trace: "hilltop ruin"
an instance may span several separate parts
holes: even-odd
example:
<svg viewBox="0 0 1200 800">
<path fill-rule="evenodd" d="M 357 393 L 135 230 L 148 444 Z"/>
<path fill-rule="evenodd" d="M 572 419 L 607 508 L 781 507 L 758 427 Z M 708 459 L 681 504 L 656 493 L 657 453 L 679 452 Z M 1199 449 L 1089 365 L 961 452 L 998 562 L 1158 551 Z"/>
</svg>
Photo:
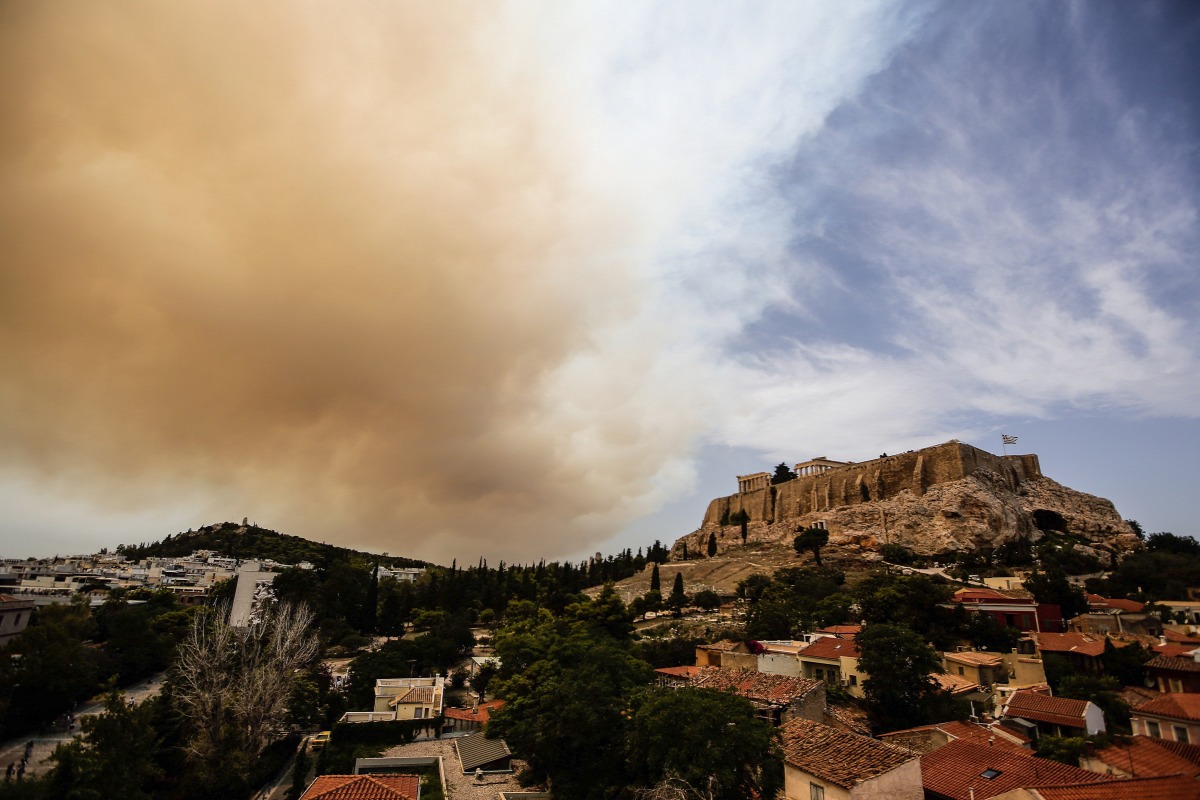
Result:
<svg viewBox="0 0 1200 800">
<path fill-rule="evenodd" d="M 831 543 L 874 550 L 885 544 L 898 544 L 924 555 L 996 545 L 1021 537 L 1040 538 L 1047 531 L 1060 532 L 1107 550 L 1126 550 L 1137 546 L 1137 538 L 1109 500 L 1073 490 L 1043 476 L 1037 454 L 997 456 L 954 440 L 932 447 L 857 463 L 832 461 L 823 457 L 796 464 L 794 479 L 772 484 L 769 472 L 738 476 L 738 493 L 711 500 L 700 528 L 675 542 L 671 557 L 682 558 L 685 545 L 691 555 L 705 553 L 711 534 L 716 534 L 719 551 L 742 542 L 742 519 L 746 520 L 747 542 L 772 541 L 789 544 L 797 531 L 811 526 L 828 529 Z"/>
</svg>

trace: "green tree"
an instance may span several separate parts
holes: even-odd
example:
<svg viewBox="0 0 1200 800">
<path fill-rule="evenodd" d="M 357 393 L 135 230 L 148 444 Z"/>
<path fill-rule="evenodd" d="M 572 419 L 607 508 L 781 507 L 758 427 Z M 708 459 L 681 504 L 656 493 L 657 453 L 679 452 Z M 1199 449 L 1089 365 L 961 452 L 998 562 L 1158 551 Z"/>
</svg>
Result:
<svg viewBox="0 0 1200 800">
<path fill-rule="evenodd" d="M 943 672 L 937 652 L 927 645 L 919 634 L 902 625 L 873 623 L 866 626 L 855 638 L 860 652 L 859 669 L 869 675 L 863 685 L 868 712 L 874 729 L 880 733 L 941 720 L 930 719 L 934 709 L 940 710 L 946 699 L 931 676 Z"/>
<path fill-rule="evenodd" d="M 1088 739 L 1080 737 L 1042 736 L 1038 739 L 1036 751 L 1039 757 L 1050 759 L 1074 766 L 1079 766 L 1080 758 L 1087 753 L 1088 745 Z"/>
<path fill-rule="evenodd" d="M 775 467 L 773 475 L 771 479 L 771 484 L 777 484 L 789 481 L 794 479 L 798 476 L 794 471 L 787 466 L 785 461 Z"/>
<path fill-rule="evenodd" d="M 672 590 L 667 602 L 669 606 L 677 610 L 683 607 L 687 602 L 687 598 L 684 588 L 684 581 L 682 572 L 676 572 L 673 581 Z"/>
<path fill-rule="evenodd" d="M 828 531 L 822 528 L 809 527 L 794 538 L 794 548 L 798 554 L 811 550 L 818 567 L 822 566 L 820 549 L 828 543 L 829 535 Z"/>
<path fill-rule="evenodd" d="M 709 559 L 716 556 L 718 549 L 717 540 L 715 532 L 711 532 L 710 535 L 707 546 L 707 552 Z"/>
<path fill-rule="evenodd" d="M 105 699 L 105 713 L 81 719 L 82 735 L 58 747 L 51 758 L 55 765 L 49 778 L 50 796 L 67 800 L 107 800 L 118 797 L 128 800 L 150 800 L 153 796 L 153 781 L 160 773 L 153 759 L 159 739 L 152 722 L 147 704 L 130 707 L 121 693 L 111 687 Z"/>
<path fill-rule="evenodd" d="M 1059 605 L 1064 620 L 1068 620 L 1086 611 L 1088 606 L 1086 596 L 1082 589 L 1070 583 L 1065 571 L 1061 567 L 1050 566 L 1044 571 L 1036 570 L 1027 578 L 1024 585 L 1034 596 L 1038 603 Z"/>
<path fill-rule="evenodd" d="M 595 615 L 585 612 L 556 618 L 544 610 L 510 619 L 496 636 L 496 649 L 502 665 L 493 686 L 495 695 L 504 699 L 506 704 L 490 716 L 488 735 L 502 736 L 528 763 L 533 778 L 550 780 L 556 795 L 599 800 L 627 782 L 623 755 L 628 703 L 634 691 L 649 682 L 653 674 L 649 665 L 632 655 L 628 638 L 613 637 L 607 624 L 596 624 Z M 601 613 L 600 619 L 610 618 L 610 613 Z"/>
<path fill-rule="evenodd" d="M 710 788 L 712 800 L 740 800 L 747 797 L 774 797 L 781 788 L 782 765 L 777 731 L 754 715 L 751 703 L 733 694 L 685 687 L 680 689 L 651 689 L 634 699 L 626 745 L 627 760 L 633 781 L 651 787 L 671 775 L 694 787 Z"/>
<path fill-rule="evenodd" d="M 720 597 L 712 590 L 705 589 L 695 594 L 693 598 L 693 602 L 697 607 L 707 610 L 714 610 L 719 608 L 721 604 Z"/>
<path fill-rule="evenodd" d="M 658 562 L 653 562 L 649 590 L 657 593 L 661 591 L 661 586 Z"/>
</svg>

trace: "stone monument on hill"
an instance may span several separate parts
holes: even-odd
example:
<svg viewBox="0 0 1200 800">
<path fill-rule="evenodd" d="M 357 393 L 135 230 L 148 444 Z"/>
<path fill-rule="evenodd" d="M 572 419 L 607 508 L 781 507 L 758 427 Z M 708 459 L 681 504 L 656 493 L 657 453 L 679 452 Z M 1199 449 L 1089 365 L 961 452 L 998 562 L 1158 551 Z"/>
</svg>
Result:
<svg viewBox="0 0 1200 800">
<path fill-rule="evenodd" d="M 829 530 L 831 545 L 857 545 L 869 551 L 885 544 L 903 545 L 922 555 L 997 545 L 1021 537 L 1040 538 L 1044 531 L 1057 531 L 1111 551 L 1137 547 L 1137 538 L 1110 501 L 1070 489 L 1042 475 L 1037 455 L 995 455 L 955 440 L 936 446 L 859 463 L 832 461 L 822 456 L 796 465 L 794 479 L 772 484 L 768 472 L 737 477 L 738 492 L 710 501 L 701 528 L 675 542 L 671 557 L 702 552 L 715 533 L 719 550 L 742 543 L 740 520 L 748 518 L 748 541 L 790 542 L 798 530 L 815 526 Z"/>
</svg>

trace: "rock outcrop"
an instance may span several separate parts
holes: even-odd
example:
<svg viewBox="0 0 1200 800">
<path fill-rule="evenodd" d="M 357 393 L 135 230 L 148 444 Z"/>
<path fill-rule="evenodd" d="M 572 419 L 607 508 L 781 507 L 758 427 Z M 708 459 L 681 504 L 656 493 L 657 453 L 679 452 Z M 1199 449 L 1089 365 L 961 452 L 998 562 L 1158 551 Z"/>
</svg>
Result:
<svg viewBox="0 0 1200 800">
<path fill-rule="evenodd" d="M 746 519 L 747 542 L 777 542 L 788 547 L 797 531 L 814 525 L 827 528 L 832 544 L 849 545 L 872 551 L 885 544 L 898 544 L 924 555 L 994 546 L 1025 536 L 1035 541 L 1049 531 L 1061 532 L 1099 550 L 1125 550 L 1137 547 L 1138 540 L 1110 501 L 1070 489 L 1042 475 L 1037 455 L 997 456 L 957 441 L 859 464 L 822 465 L 822 471 L 770 486 L 760 480 L 739 481 L 746 491 L 711 501 L 701 528 L 675 542 L 672 558 L 681 558 L 685 547 L 692 557 L 706 553 L 710 537 L 715 534 L 719 551 L 742 543 L 741 520 Z"/>
</svg>

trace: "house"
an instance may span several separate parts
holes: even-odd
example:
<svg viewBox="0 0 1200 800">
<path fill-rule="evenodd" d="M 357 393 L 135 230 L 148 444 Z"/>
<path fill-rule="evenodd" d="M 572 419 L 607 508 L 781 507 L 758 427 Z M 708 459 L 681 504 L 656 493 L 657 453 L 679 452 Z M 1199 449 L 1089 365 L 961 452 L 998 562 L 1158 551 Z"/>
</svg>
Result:
<svg viewBox="0 0 1200 800">
<path fill-rule="evenodd" d="M 482 703 L 472 708 L 446 708 L 443 713 L 449 730 L 458 731 L 482 731 L 490 719 L 490 713 L 504 704 L 504 700 L 494 700 Z"/>
<path fill-rule="evenodd" d="M 862 696 L 862 673 L 857 670 L 859 651 L 855 642 L 851 639 L 846 639 L 835 636 L 819 636 L 796 654 L 800 665 L 800 674 L 806 678 L 823 681 L 833 685 L 843 685 L 853 695 Z"/>
<path fill-rule="evenodd" d="M 1134 642 L 1111 637 L 1080 633 L 1042 633 L 1029 634 L 1037 651 L 1043 658 L 1050 654 L 1066 659 L 1070 664 L 1073 671 L 1097 674 L 1104 671 L 1103 657 L 1107 643 L 1116 648 L 1127 646 Z"/>
<path fill-rule="evenodd" d="M 968 650 L 964 651 L 943 653 L 943 666 L 947 675 L 961 677 L 981 687 L 987 687 L 997 683 L 1006 683 L 1008 679 L 1008 672 L 1002 656 L 992 653 Z"/>
<path fill-rule="evenodd" d="M 921 800 L 923 796 L 920 760 L 917 754 L 882 741 L 835 729 L 807 719 L 797 718 L 786 724 L 781 731 L 785 770 L 784 777 L 784 797 L 788 800 L 856 800 L 870 798 L 886 798 L 890 800 Z"/>
<path fill-rule="evenodd" d="M 0 646 L 6 644 L 25 630 L 30 621 L 35 604 L 29 600 L 23 600 L 7 594 L 0 594 Z"/>
<path fill-rule="evenodd" d="M 796 656 L 806 643 L 802 641 L 786 640 L 779 641 L 758 641 L 762 649 L 757 656 L 757 670 L 765 673 L 794 676 L 801 676 L 801 668 Z"/>
<path fill-rule="evenodd" d="M 1040 604 L 1026 593 L 1014 591 L 1006 593 L 994 589 L 973 587 L 957 590 L 952 597 L 952 603 L 962 605 L 968 610 L 990 616 L 1002 625 L 1025 632 L 1034 631 L 1061 631 L 1065 628 L 1060 607 L 1054 604 Z"/>
<path fill-rule="evenodd" d="M 657 685 L 664 687 L 676 687 L 690 685 L 694 678 L 710 668 L 697 666 L 680 666 L 660 668 L 656 669 L 657 679 Z"/>
<path fill-rule="evenodd" d="M 879 739 L 922 754 L 930 752 L 957 740 L 969 740 L 986 746 L 1013 747 L 1028 749 L 1030 742 L 1028 738 L 1008 730 L 997 724 L 985 724 L 955 720 L 882 734 Z"/>
<path fill-rule="evenodd" d="M 1001 708 L 998 716 L 1003 719 L 1024 722 L 1027 730 L 1035 730 L 1040 735 L 1071 736 L 1091 736 L 1105 731 L 1106 727 L 1102 710 L 1092 702 L 1051 696 L 1040 692 L 1025 690 L 1012 693 Z"/>
<path fill-rule="evenodd" d="M 512 772 L 512 761 L 513 755 L 503 739 L 490 739 L 485 737 L 483 733 L 475 733 L 454 740 L 455 748 L 464 774 L 479 772 Z"/>
<path fill-rule="evenodd" d="M 1158 636 L 1162 635 L 1163 625 L 1158 616 L 1145 611 L 1145 604 L 1130 600 L 1111 598 L 1087 593 L 1088 611 L 1069 620 L 1069 627 L 1074 631 L 1101 635 L 1114 634 L 1129 634 L 1151 636 Z"/>
<path fill-rule="evenodd" d="M 346 712 L 341 719 L 342 722 L 367 722 L 433 719 L 443 714 L 444 676 L 388 679 L 377 679 L 376 684 L 373 710 L 369 712 Z"/>
<path fill-rule="evenodd" d="M 1105 781 L 1106 777 L 1063 763 L 1041 758 L 1022 748 L 982 744 L 966 738 L 955 740 L 920 757 L 921 771 L 926 800 L 987 800 L 1015 789 L 1041 785 L 1083 785 Z"/>
<path fill-rule="evenodd" d="M 1040 785 L 1017 789 L 995 796 L 994 800 L 1198 800 L 1200 796 L 1200 784 L 1180 776 L 1134 778 L 1086 784 Z"/>
<path fill-rule="evenodd" d="M 822 682 L 800 677 L 776 675 L 747 670 L 708 667 L 703 669 L 692 678 L 691 686 L 733 693 L 748 699 L 755 708 L 756 716 L 778 726 L 800 716 L 815 721 L 823 718 L 826 704 L 825 687 Z"/>
<path fill-rule="evenodd" d="M 1191 780 L 1200 779 L 1200 745 L 1151 738 L 1140 734 L 1113 743 L 1109 746 L 1086 755 L 1081 759 L 1081 766 L 1093 772 L 1121 777 L 1158 777 L 1174 775 L 1181 775 Z"/>
<path fill-rule="evenodd" d="M 1200 743 L 1200 693 L 1168 693 L 1133 708 L 1131 712 L 1131 721 L 1134 734 L 1141 734 L 1152 738 L 1185 743 Z"/>
<path fill-rule="evenodd" d="M 300 800 L 420 800 L 420 780 L 417 775 L 405 775 L 325 775 L 317 777 L 301 796 Z"/>
<path fill-rule="evenodd" d="M 750 669 L 757 669 L 758 659 L 757 654 L 753 652 L 748 643 L 729 640 L 723 640 L 715 643 L 696 646 L 696 666 L 722 667 Z"/>
<path fill-rule="evenodd" d="M 1200 649 L 1195 649 L 1188 655 L 1157 655 L 1145 664 L 1149 678 L 1153 680 L 1159 692 L 1194 693 L 1200 692 Z"/>
</svg>

